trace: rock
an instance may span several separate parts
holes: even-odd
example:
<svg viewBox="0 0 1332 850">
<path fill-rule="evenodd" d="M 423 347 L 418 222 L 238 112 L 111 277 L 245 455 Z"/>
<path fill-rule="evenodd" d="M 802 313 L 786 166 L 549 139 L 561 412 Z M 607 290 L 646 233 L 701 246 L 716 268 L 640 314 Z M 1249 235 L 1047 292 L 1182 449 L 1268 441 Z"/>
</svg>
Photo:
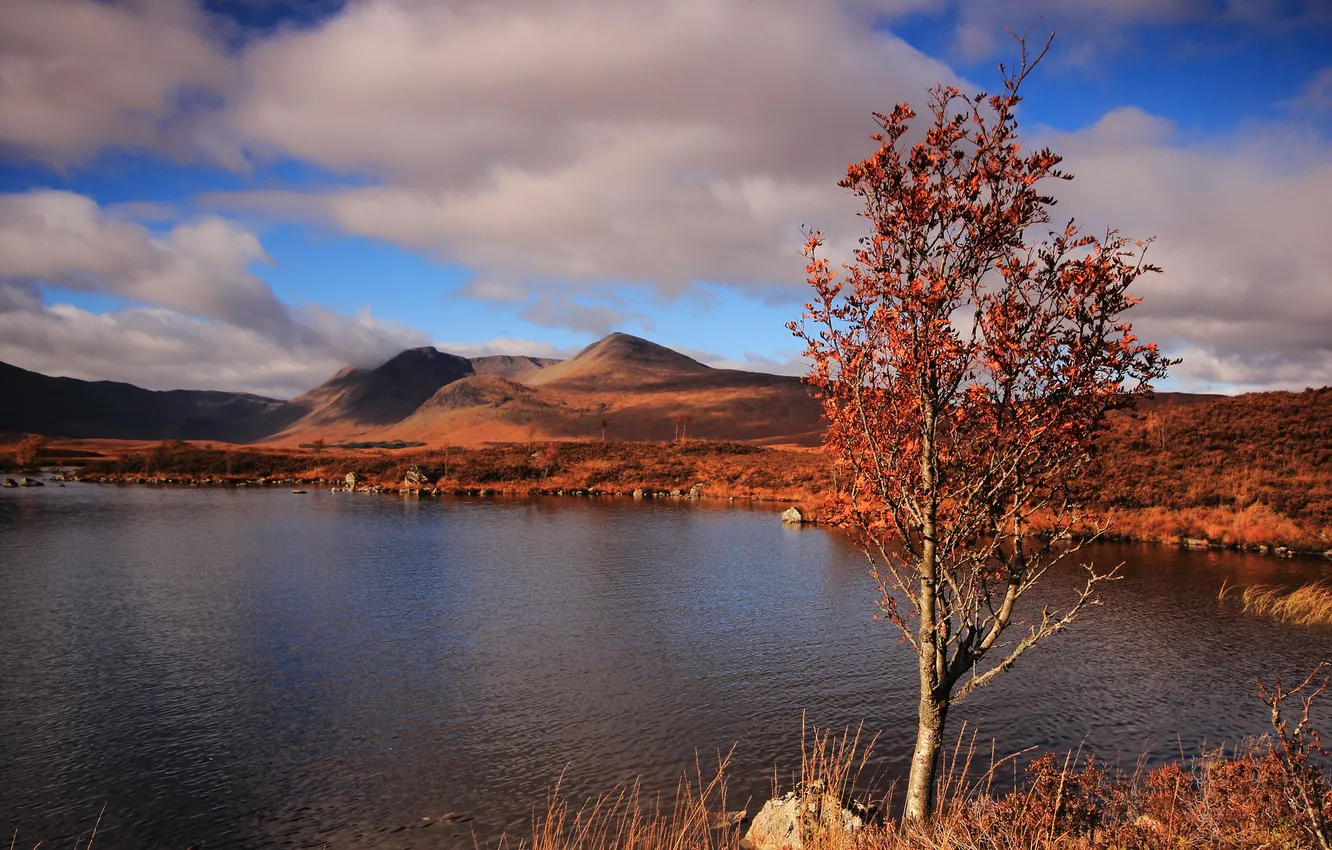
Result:
<svg viewBox="0 0 1332 850">
<path fill-rule="evenodd" d="M 804 516 L 798 507 L 792 506 L 782 513 L 780 519 L 785 524 L 800 525 L 806 521 Z"/>
<path fill-rule="evenodd" d="M 832 795 L 820 790 L 821 783 L 817 782 L 804 795 L 791 792 L 768 801 L 757 814 L 741 842 L 741 846 L 755 850 L 799 850 L 818 833 L 831 833 L 833 838 L 843 838 L 862 828 L 873 813 L 856 803 L 849 803 L 861 812 L 853 811 Z"/>
<path fill-rule="evenodd" d="M 428 476 L 416 465 L 412 465 L 405 474 L 402 485 L 404 489 L 418 490 L 428 486 Z"/>
<path fill-rule="evenodd" d="M 18 482 L 12 478 L 6 478 L 2 486 L 8 488 L 15 488 L 19 486 Z"/>
<path fill-rule="evenodd" d="M 1203 539 L 1188 537 L 1183 537 L 1180 542 L 1183 547 L 1190 549 L 1204 549 L 1209 548 L 1209 544 L 1207 540 Z"/>
<path fill-rule="evenodd" d="M 641 499 L 644 497 L 644 493 L 643 489 L 639 488 L 632 491 L 632 497 L 636 499 Z M 1331 557 L 1332 553 L 1329 553 Z"/>
<path fill-rule="evenodd" d="M 1332 549 L 1330 549 L 1324 552 L 1323 551 L 1323 556 L 1328 559 L 1332 559 Z"/>
<path fill-rule="evenodd" d="M 1148 814 L 1144 814 L 1136 818 L 1134 822 L 1135 826 L 1141 829 L 1159 833 L 1163 831 L 1164 825 L 1156 818 Z"/>
<path fill-rule="evenodd" d="M 293 489 L 291 494 L 306 494 L 307 492 L 306 490 L 300 489 Z"/>
<path fill-rule="evenodd" d="M 1273 554 L 1278 557 L 1285 558 L 1293 557 L 1293 553 L 1286 547 L 1282 546 L 1278 546 L 1273 549 Z"/>
<path fill-rule="evenodd" d="M 358 484 L 363 480 L 354 472 L 349 472 L 344 476 L 345 489 L 350 492 L 356 491 Z"/>
<path fill-rule="evenodd" d="M 693 499 L 697 499 L 701 497 L 703 492 L 704 484 L 705 483 L 701 482 L 694 485 L 689 489 L 688 494 L 689 498 Z"/>
<path fill-rule="evenodd" d="M 20 482 L 20 486 L 27 487 L 37 487 L 44 486 L 43 482 L 29 477 L 23 477 Z"/>
</svg>

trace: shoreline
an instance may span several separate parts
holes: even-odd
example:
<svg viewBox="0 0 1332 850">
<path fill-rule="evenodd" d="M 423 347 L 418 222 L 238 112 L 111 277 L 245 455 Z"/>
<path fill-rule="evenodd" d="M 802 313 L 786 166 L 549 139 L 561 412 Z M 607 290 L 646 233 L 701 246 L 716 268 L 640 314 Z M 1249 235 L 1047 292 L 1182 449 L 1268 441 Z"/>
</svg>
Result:
<svg viewBox="0 0 1332 850">
<path fill-rule="evenodd" d="M 519 499 L 532 498 L 617 498 L 635 501 L 702 501 L 771 506 L 777 521 L 784 510 L 798 507 L 803 517 L 799 524 L 833 528 L 819 519 L 821 495 L 777 490 L 739 494 L 726 487 L 719 492 L 706 486 L 673 487 L 660 484 L 625 489 L 568 486 L 532 487 L 517 481 L 497 481 L 482 485 L 440 481 L 420 487 L 359 478 L 349 489 L 346 476 L 302 475 L 246 477 L 240 476 L 188 476 L 177 473 L 152 475 L 124 473 L 83 474 L 63 472 L 64 468 L 43 468 L 57 482 L 147 486 L 260 488 L 315 487 L 333 492 L 425 498 L 466 497 Z M 1112 530 L 1098 536 L 1094 542 L 1117 543 L 1148 543 L 1196 551 L 1235 551 L 1286 559 L 1301 558 L 1332 560 L 1332 548 L 1322 549 L 1315 545 L 1290 545 L 1288 541 L 1274 540 L 1239 542 L 1191 535 L 1173 530 L 1188 522 L 1184 512 L 1152 507 L 1143 511 L 1159 530 L 1156 534 Z M 1142 517 L 1118 511 L 1110 523 L 1113 530 L 1116 518 L 1142 521 Z"/>
</svg>

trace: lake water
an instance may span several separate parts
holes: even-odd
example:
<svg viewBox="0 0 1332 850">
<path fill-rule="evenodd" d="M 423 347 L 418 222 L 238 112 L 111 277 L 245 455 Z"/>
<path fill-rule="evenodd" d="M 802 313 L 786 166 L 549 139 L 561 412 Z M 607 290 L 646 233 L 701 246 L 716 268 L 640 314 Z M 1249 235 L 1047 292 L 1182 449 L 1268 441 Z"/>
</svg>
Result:
<svg viewBox="0 0 1332 850">
<path fill-rule="evenodd" d="M 763 801 L 775 769 L 785 777 L 796 767 L 803 709 L 814 724 L 881 731 L 874 768 L 882 787 L 904 773 L 914 733 L 915 666 L 889 625 L 872 621 L 874 592 L 863 558 L 836 532 L 781 527 L 774 510 L 677 501 L 429 499 L 255 489 L 70 486 L 0 491 L 0 833 L 17 833 L 17 847 L 70 846 L 105 806 L 97 850 L 150 847 L 471 847 L 523 829 L 562 773 L 564 793 L 577 800 L 639 775 L 649 790 L 672 788 L 684 769 L 734 746 L 732 799 Z M 1125 578 L 1105 592 L 1106 604 L 949 714 L 954 732 L 964 720 L 1002 754 L 1027 748 L 1092 750 L 1131 769 L 1141 754 L 1156 762 L 1266 731 L 1264 709 L 1254 695 L 1254 677 L 1301 676 L 1332 654 L 1332 631 L 1292 628 L 1217 607 L 1220 582 L 1300 582 L 1331 574 L 1325 561 L 1281 561 L 1243 554 L 1104 545 L 1092 550 L 1099 564 L 1125 563 Z M 1053 598 L 1069 595 L 1075 575 L 1050 582 Z"/>
</svg>

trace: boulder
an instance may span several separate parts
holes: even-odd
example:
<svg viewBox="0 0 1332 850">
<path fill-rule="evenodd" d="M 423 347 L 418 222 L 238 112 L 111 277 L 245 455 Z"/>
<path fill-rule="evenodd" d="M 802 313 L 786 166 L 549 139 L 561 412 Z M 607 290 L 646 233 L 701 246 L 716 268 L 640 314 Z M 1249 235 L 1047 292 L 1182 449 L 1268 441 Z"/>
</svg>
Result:
<svg viewBox="0 0 1332 850">
<path fill-rule="evenodd" d="M 689 498 L 693 499 L 697 499 L 701 497 L 703 493 L 704 483 L 701 482 L 694 485 L 689 489 L 688 494 Z"/>
<path fill-rule="evenodd" d="M 1205 549 L 1209 548 L 1209 542 L 1203 539 L 1188 537 L 1184 537 L 1180 540 L 1182 546 L 1189 549 Z"/>
<path fill-rule="evenodd" d="M 416 465 L 412 465 L 405 474 L 402 485 L 404 489 L 418 490 L 427 487 L 429 483 L 427 475 Z"/>
<path fill-rule="evenodd" d="M 24 487 L 37 487 L 44 486 L 43 482 L 30 477 L 23 477 L 20 482 L 20 485 Z"/>
<path fill-rule="evenodd" d="M 632 491 L 632 497 L 636 499 L 640 499 L 644 498 L 644 493 L 643 489 L 639 488 Z"/>
<path fill-rule="evenodd" d="M 352 492 L 356 490 L 358 484 L 362 479 L 354 472 L 348 472 L 344 478 L 345 488 L 347 491 Z"/>
<path fill-rule="evenodd" d="M 792 506 L 782 513 L 780 518 L 783 524 L 799 525 L 805 522 L 805 517 L 798 507 Z"/>
<path fill-rule="evenodd" d="M 815 782 L 804 794 L 790 792 L 767 802 L 755 817 L 741 842 L 741 846 L 753 850 L 799 850 L 817 834 L 826 833 L 839 845 L 851 834 L 861 829 L 873 814 L 869 809 L 854 802 L 849 804 L 859 811 L 854 811 L 830 793 L 821 790 L 822 782 Z"/>
<path fill-rule="evenodd" d="M 18 482 L 12 478 L 6 478 L 2 486 L 8 488 L 15 488 L 19 486 Z"/>
</svg>

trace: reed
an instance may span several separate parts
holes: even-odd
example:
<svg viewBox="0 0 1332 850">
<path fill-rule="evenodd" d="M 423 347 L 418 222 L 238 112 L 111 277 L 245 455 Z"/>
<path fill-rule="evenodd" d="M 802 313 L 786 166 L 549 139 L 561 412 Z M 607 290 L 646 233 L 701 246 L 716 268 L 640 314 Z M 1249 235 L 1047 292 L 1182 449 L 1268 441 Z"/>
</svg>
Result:
<svg viewBox="0 0 1332 850">
<path fill-rule="evenodd" d="M 728 807 L 726 782 L 730 753 L 719 758 L 716 770 L 705 772 L 700 764 L 696 762 L 694 775 L 681 777 L 672 801 L 658 795 L 646 800 L 638 782 L 619 786 L 576 809 L 560 795 L 559 783 L 547 800 L 545 811 L 534 817 L 532 836 L 517 845 L 524 850 L 612 850 L 619 848 L 642 850 L 739 850 L 740 824 L 745 812 L 732 812 Z M 509 846 L 506 839 L 500 846 Z"/>
<path fill-rule="evenodd" d="M 1244 589 L 1240 597 L 1242 609 L 1246 612 L 1299 626 L 1332 626 L 1332 585 L 1321 581 L 1308 584 L 1291 590 L 1283 586 L 1252 586 Z"/>
</svg>

